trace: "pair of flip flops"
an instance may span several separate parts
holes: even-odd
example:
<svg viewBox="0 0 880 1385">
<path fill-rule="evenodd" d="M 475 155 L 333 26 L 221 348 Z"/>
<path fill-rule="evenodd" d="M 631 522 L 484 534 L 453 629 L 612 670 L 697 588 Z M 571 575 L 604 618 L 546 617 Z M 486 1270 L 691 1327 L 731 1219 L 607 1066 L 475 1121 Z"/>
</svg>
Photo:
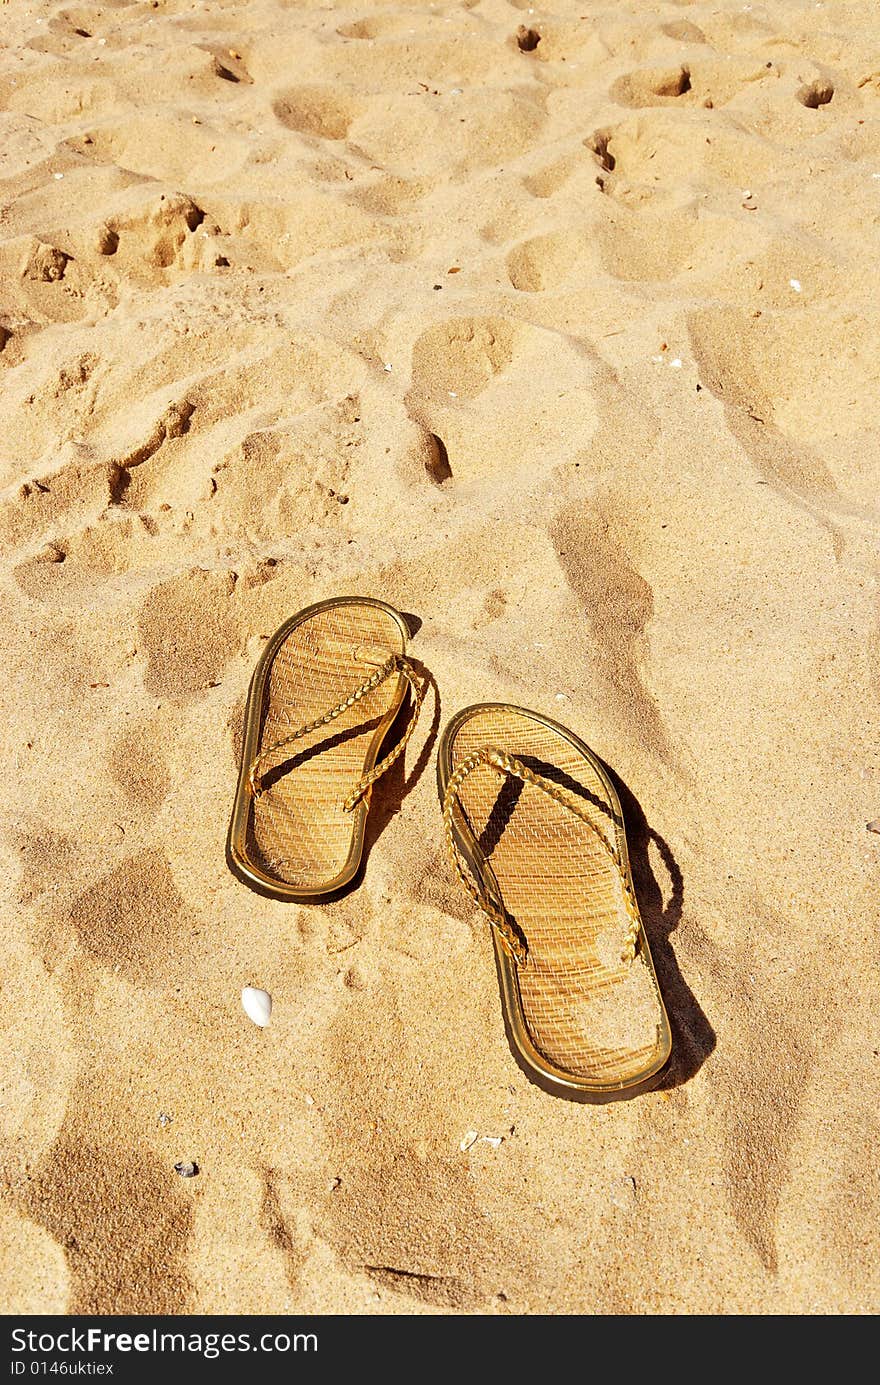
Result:
<svg viewBox="0 0 880 1385">
<path fill-rule="evenodd" d="M 505 704 L 482 703 L 459 711 L 445 727 L 438 750 L 438 780 L 448 854 L 460 882 L 491 923 L 508 1039 L 519 1064 L 546 1090 L 586 1100 L 607 1100 L 647 1090 L 660 1081 L 671 1056 L 671 1033 L 633 887 L 620 801 L 607 772 L 592 751 L 569 730 L 541 714 Z M 426 680 L 406 653 L 409 630 L 402 615 L 381 600 L 347 596 L 312 605 L 285 622 L 271 638 L 254 671 L 246 709 L 241 765 L 228 839 L 227 860 L 238 877 L 273 898 L 311 902 L 335 894 L 352 882 L 361 866 L 371 787 L 405 751 L 422 705 Z M 397 740 L 390 734 L 406 706 L 406 718 Z"/>
</svg>

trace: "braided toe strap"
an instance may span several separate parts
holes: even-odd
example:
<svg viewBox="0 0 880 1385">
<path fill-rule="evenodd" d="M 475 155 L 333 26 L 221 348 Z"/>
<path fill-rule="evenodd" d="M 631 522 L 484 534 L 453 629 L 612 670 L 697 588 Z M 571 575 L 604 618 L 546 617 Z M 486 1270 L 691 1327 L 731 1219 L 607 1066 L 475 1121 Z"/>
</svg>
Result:
<svg viewBox="0 0 880 1385">
<path fill-rule="evenodd" d="M 509 775 L 537 788 L 569 811 L 589 828 L 615 867 L 619 880 L 628 922 L 621 953 L 621 962 L 628 966 L 635 958 L 640 922 L 637 904 L 624 863 L 617 849 L 593 821 L 586 808 L 567 796 L 554 784 L 531 770 L 518 759 L 495 747 L 484 746 L 464 759 L 450 778 L 444 795 L 443 814 L 446 844 L 451 863 L 463 887 L 488 918 L 496 931 L 504 951 L 521 966 L 525 966 L 528 955 L 528 944 L 503 910 L 496 907 L 483 889 L 478 888 L 466 868 L 454 837 L 453 818 L 456 808 L 463 814 L 459 794 L 464 781 L 479 766 L 487 766 L 497 771 L 501 776 Z"/>
<path fill-rule="evenodd" d="M 416 725 L 424 696 L 424 689 L 411 664 L 403 655 L 393 654 L 357 689 L 344 700 L 323 715 L 262 750 L 252 761 L 248 775 L 248 785 L 254 798 L 258 798 L 264 790 L 261 767 L 268 758 L 278 751 L 335 720 L 394 674 L 403 674 L 412 693 L 412 713 L 405 732 L 391 752 L 357 783 L 342 805 L 344 811 L 351 812 L 373 785 L 403 753 Z"/>
</svg>

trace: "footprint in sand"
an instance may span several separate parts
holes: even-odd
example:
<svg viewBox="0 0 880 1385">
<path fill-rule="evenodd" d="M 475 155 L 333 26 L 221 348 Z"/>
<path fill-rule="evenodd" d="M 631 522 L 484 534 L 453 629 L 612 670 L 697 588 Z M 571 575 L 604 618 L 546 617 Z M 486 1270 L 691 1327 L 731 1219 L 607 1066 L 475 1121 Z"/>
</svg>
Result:
<svg viewBox="0 0 880 1385">
<path fill-rule="evenodd" d="M 58 470 L 22 482 L 0 515 L 0 539 L 17 548 L 36 541 L 57 542 L 61 532 L 84 517 L 95 517 L 113 504 L 120 470 L 108 461 L 97 462 L 78 455 L 78 449 L 71 448 L 65 461 Z M 61 561 L 65 551 L 62 545 Z"/>
<path fill-rule="evenodd" d="M 51 1149 L 13 1190 L 13 1199 L 22 1212 L 47 1231 L 63 1249 L 71 1281 L 66 1311 L 73 1314 L 144 1313 L 178 1314 L 193 1310 L 194 1290 L 185 1268 L 193 1217 L 192 1198 L 150 1149 L 140 1147 L 131 1130 L 131 1119 L 120 1127 L 107 1117 L 107 1090 L 114 1082 L 104 1073 L 100 1095 L 81 1082 L 70 1095 L 64 1124 Z M 110 1105 L 111 1111 L 125 1110 L 127 1093 L 120 1091 Z"/>
<path fill-rule="evenodd" d="M 475 86 L 479 101 L 469 94 L 471 88 L 448 88 L 403 94 L 393 91 L 371 99 L 356 123 L 356 146 L 368 161 L 394 175 L 446 181 L 485 168 L 508 167 L 516 158 L 532 149 L 547 119 L 545 91 L 536 85 L 518 85 L 512 91 Z"/>
<path fill-rule="evenodd" d="M 445 455 L 424 456 L 425 471 L 442 485 L 452 475 L 463 481 L 497 472 L 504 475 L 506 488 L 517 484 L 514 478 L 520 471 L 530 487 L 553 465 L 549 458 L 557 456 L 561 418 L 565 416 L 567 445 L 574 452 L 589 442 L 597 422 L 590 388 L 594 366 L 581 341 L 522 322 L 496 317 L 468 317 L 436 323 L 417 338 L 412 350 L 412 382 L 404 400 L 410 419 L 443 444 Z M 534 402 L 527 411 L 521 407 L 526 394 Z"/>
<path fill-rule="evenodd" d="M 619 78 L 612 88 L 611 97 L 620 104 L 636 107 L 650 106 L 681 97 L 692 91 L 690 68 L 685 63 L 666 67 L 643 68 Z"/>
<path fill-rule="evenodd" d="M 615 278 L 629 282 L 665 282 L 673 279 L 681 272 L 692 267 L 701 250 L 705 229 L 694 208 L 654 210 L 642 205 L 637 211 L 630 205 L 616 207 L 609 219 L 601 223 L 595 236 L 605 270 Z"/>
<path fill-rule="evenodd" d="M 422 393 L 447 402 L 449 398 L 472 399 L 479 395 L 495 377 L 505 371 L 512 361 L 517 330 L 512 322 L 499 318 L 462 318 L 444 322 L 423 332 L 413 347 L 412 363 L 413 385 Z"/>
<path fill-rule="evenodd" d="M 38 309 L 48 320 L 71 320 L 86 313 L 102 316 L 116 304 L 120 280 L 148 287 L 166 284 L 195 270 L 210 270 L 217 256 L 214 238 L 193 235 L 204 222 L 204 213 L 190 196 L 144 177 L 114 167 L 126 143 L 118 131 L 114 135 L 100 134 L 83 138 L 83 151 L 97 166 L 78 169 L 64 186 L 69 205 L 64 233 L 11 240 L 0 245 L 0 269 L 18 271 L 20 307 Z M 84 189 L 82 201 L 72 200 L 78 179 Z"/>
<path fill-rule="evenodd" d="M 464 1311 L 484 1311 L 504 1284 L 499 1266 L 527 1280 L 535 1271 L 535 1244 L 528 1236 L 515 1242 L 492 1222 L 480 1207 L 474 1180 L 453 1143 L 451 1156 L 424 1158 L 418 1151 L 419 1139 L 447 1123 L 444 1093 L 422 1075 L 422 1066 L 443 1068 L 445 1056 L 427 1057 L 405 1026 L 393 980 L 380 986 L 343 985 L 348 1000 L 324 1036 L 323 1052 L 334 1052 L 339 1060 L 323 1068 L 321 1105 L 332 1119 L 336 1148 L 357 1151 L 347 1162 L 343 1179 L 323 1201 L 314 1224 L 317 1236 L 331 1247 L 351 1274 L 369 1276 L 377 1286 L 416 1301 Z M 410 1094 L 392 1123 L 386 1124 L 389 1074 Z M 364 1077 L 354 1092 L 345 1075 L 356 1050 Z M 407 1106 L 419 1115 L 410 1126 Z M 454 1070 L 463 1055 L 451 1055 Z"/>
<path fill-rule="evenodd" d="M 382 13 L 339 25 L 335 31 L 340 37 L 367 41 L 397 36 L 412 40 L 415 26 L 419 26 L 418 33 L 420 37 L 431 33 L 446 36 L 447 32 L 442 15 L 407 9 L 400 12 Z"/>
<path fill-rule="evenodd" d="M 239 534 L 271 549 L 281 536 L 297 532 L 311 525 L 336 526 L 345 523 L 350 498 L 349 487 L 352 467 L 364 437 L 357 397 L 353 395 L 314 408 L 278 428 L 263 427 L 246 434 L 212 469 L 216 491 L 213 502 L 229 535 Z M 262 574 L 263 580 L 272 573 L 270 569 Z"/>
<path fill-rule="evenodd" d="M 419 201 L 433 190 L 429 179 L 410 179 L 392 175 L 378 178 L 374 182 L 353 190 L 347 195 L 371 214 L 384 217 L 400 216 L 415 208 Z"/>
<path fill-rule="evenodd" d="M 130 858 L 115 870 L 99 879 L 76 898 L 70 910 L 70 920 L 80 946 L 95 961 L 110 971 L 120 973 L 134 985 L 161 986 L 173 981 L 178 973 L 186 970 L 186 958 L 191 946 L 193 924 L 173 877 L 166 857 L 158 850 L 146 850 Z"/>
<path fill-rule="evenodd" d="M 74 878 L 81 867 L 80 848 L 77 843 L 43 824 L 34 823 L 25 830 L 21 827 L 12 828 L 10 840 L 20 864 L 21 878 L 16 897 L 19 904 L 26 905 L 35 900 L 61 878 Z"/>
<path fill-rule="evenodd" d="M 48 17 L 45 30 L 27 41 L 25 46 L 32 51 L 63 57 L 81 56 L 90 52 L 91 45 L 85 46 L 84 41 L 93 40 L 101 34 L 105 17 L 104 11 L 86 6 L 61 9 Z"/>
<path fill-rule="evenodd" d="M 875 486 L 863 466 L 864 441 L 878 425 L 878 373 L 875 355 L 864 348 L 863 323 L 847 311 L 821 305 L 806 313 L 754 315 L 734 307 L 695 310 L 687 317 L 690 338 L 704 384 L 725 407 L 728 426 L 764 478 L 807 501 L 823 500 L 823 513 L 832 518 L 839 502 L 856 502 L 874 507 Z M 846 398 L 850 403 L 842 424 L 840 411 L 827 411 L 828 398 Z M 827 352 L 827 341 L 835 341 L 834 353 Z"/>
<path fill-rule="evenodd" d="M 607 518 L 579 502 L 560 511 L 553 520 L 551 534 L 561 567 L 584 612 L 591 634 L 597 658 L 596 668 L 603 685 L 603 695 L 614 709 L 618 724 L 631 727 L 633 738 L 661 760 L 669 758 L 669 743 L 656 700 L 644 680 L 649 651 L 646 632 L 654 612 L 653 591 L 626 552 Z"/>
<path fill-rule="evenodd" d="M 240 647 L 240 633 L 231 602 L 237 581 L 231 572 L 208 571 L 196 568 L 189 572 L 154 587 L 142 605 L 139 618 L 140 648 L 146 656 L 145 688 L 151 696 L 185 699 L 219 682 L 224 669 Z"/>
<path fill-rule="evenodd" d="M 282 126 L 298 133 L 330 140 L 343 140 L 347 137 L 350 126 L 364 107 L 363 101 L 346 92 L 329 86 L 313 85 L 292 88 L 275 99 L 272 104 L 273 113 Z"/>
<path fill-rule="evenodd" d="M 318 1236 L 332 1247 L 351 1274 L 366 1274 L 378 1288 L 403 1296 L 402 1303 L 413 1300 L 443 1309 L 473 1312 L 486 1311 L 499 1286 L 500 1266 L 509 1264 L 509 1252 L 479 1207 L 466 1169 L 449 1161 L 429 1163 L 403 1152 L 392 1163 L 354 1170 L 328 1200 L 315 1228 Z M 454 1209 L 455 1225 L 450 1226 L 450 1209 Z"/>
<path fill-rule="evenodd" d="M 93 293 L 94 274 L 90 266 L 74 252 L 66 232 L 54 232 L 35 235 L 13 236 L 0 243 L 0 274 L 3 278 L 5 291 L 4 313 L 8 321 L 16 318 L 25 323 L 35 323 L 42 327 L 51 323 L 76 322 L 101 307 Z M 10 334 L 6 327 L 4 345 Z"/>
<path fill-rule="evenodd" d="M 146 815 L 153 816 L 158 810 L 171 786 L 171 777 L 167 763 L 160 750 L 162 728 L 158 719 L 153 723 L 147 722 L 133 729 L 128 729 L 115 742 L 109 755 L 108 766 L 113 781 L 120 787 L 132 804 Z"/>
<path fill-rule="evenodd" d="M 611 86 L 610 97 L 619 104 L 635 108 L 674 106 L 716 108 L 726 105 L 749 85 L 775 79 L 774 71 L 766 62 L 736 58 L 706 59 L 698 55 L 667 66 L 645 66 L 622 76 Z"/>
<path fill-rule="evenodd" d="M 664 35 L 679 42 L 703 44 L 707 42 L 705 34 L 701 28 L 689 20 L 680 20 L 661 24 L 661 30 Z"/>
<path fill-rule="evenodd" d="M 536 172 L 523 177 L 523 185 L 532 196 L 541 199 L 550 198 L 561 189 L 583 168 L 584 160 L 579 150 L 562 156 Z"/>
<path fill-rule="evenodd" d="M 94 244 L 97 253 L 112 260 L 114 272 L 138 282 L 153 284 L 171 282 L 174 275 L 163 271 L 183 272 L 196 266 L 187 264 L 185 251 L 190 244 L 192 233 L 203 224 L 205 214 L 187 194 L 167 192 L 147 198 L 139 187 L 135 193 L 119 200 L 117 210 L 95 227 Z"/>
<path fill-rule="evenodd" d="M 583 282 L 593 271 L 591 248 L 592 237 L 586 232 L 571 230 L 550 233 L 524 242 L 511 251 L 507 260 L 507 271 L 511 284 L 518 290 L 531 293 L 560 288 L 570 282 Z"/>
<path fill-rule="evenodd" d="M 707 113 L 689 111 L 684 117 L 674 104 L 635 114 L 614 125 L 598 128 L 583 141 L 594 157 L 597 183 L 608 196 L 632 209 L 681 198 L 682 187 L 691 189 L 694 199 L 703 196 L 710 188 L 722 201 L 730 198 L 730 186 L 745 188 L 769 175 L 773 164 L 772 146 L 764 139 L 759 139 L 737 121 L 717 121 Z M 739 200 L 733 206 L 739 212 Z"/>
<path fill-rule="evenodd" d="M 39 600 L 87 595 L 96 578 L 107 578 L 131 565 L 146 538 L 156 533 L 156 522 L 147 514 L 119 514 L 119 510 L 135 507 L 144 485 L 132 486 L 132 469 L 141 466 L 170 441 L 186 434 L 194 407 L 185 400 L 165 398 L 149 399 L 127 420 L 128 436 L 114 429 L 115 455 L 97 462 L 89 459 L 104 451 L 98 436 L 94 444 L 70 443 L 61 451 L 67 453 L 57 470 L 23 483 L 0 523 L 11 541 L 36 543 L 36 551 L 21 561 L 13 571 L 17 582 L 27 594 Z M 58 399 L 69 415 L 99 362 L 97 357 L 87 353 L 63 366 L 52 387 L 45 390 L 47 420 L 51 419 L 50 397 Z M 91 408 L 90 399 L 84 399 L 82 427 L 87 427 Z"/>
</svg>

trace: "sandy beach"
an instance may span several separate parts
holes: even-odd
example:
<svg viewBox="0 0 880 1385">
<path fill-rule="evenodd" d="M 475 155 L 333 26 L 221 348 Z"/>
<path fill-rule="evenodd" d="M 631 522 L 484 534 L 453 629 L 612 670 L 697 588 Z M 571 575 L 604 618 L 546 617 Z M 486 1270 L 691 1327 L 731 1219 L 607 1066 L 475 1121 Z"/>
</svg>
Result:
<svg viewBox="0 0 880 1385">
<path fill-rule="evenodd" d="M 322 4 L 314 0 L 111 0 L 103 5 L 3 2 L 0 15 L 0 540 L 4 661 L 0 1118 L 0 1307 L 5 1313 L 874 1314 L 880 1307 L 877 904 L 880 864 L 878 617 L 880 454 L 880 14 L 872 0 L 585 0 Z M 640 904 L 675 1037 L 672 1067 L 660 1090 L 607 1106 L 580 1105 L 544 1093 L 516 1066 L 505 1037 L 488 925 L 455 881 L 444 851 L 434 763 L 438 730 L 460 707 L 488 699 L 534 708 L 572 727 L 618 776 Z M 282 904 L 236 881 L 223 859 L 249 678 L 268 636 L 305 605 L 343 593 L 381 597 L 411 618 L 411 653 L 435 680 L 407 755 L 374 790 L 363 882 L 330 904 Z M 272 1023 L 256 1028 L 240 1004 L 244 985 L 272 993 Z"/>
</svg>

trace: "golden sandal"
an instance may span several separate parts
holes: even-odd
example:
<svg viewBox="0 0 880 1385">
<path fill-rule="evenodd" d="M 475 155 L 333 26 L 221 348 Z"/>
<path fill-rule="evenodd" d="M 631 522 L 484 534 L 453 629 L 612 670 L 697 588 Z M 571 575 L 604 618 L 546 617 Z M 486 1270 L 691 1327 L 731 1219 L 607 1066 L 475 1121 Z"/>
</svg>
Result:
<svg viewBox="0 0 880 1385">
<path fill-rule="evenodd" d="M 491 923 L 506 1029 L 514 1055 L 529 1076 L 549 1091 L 583 1100 L 603 1101 L 647 1091 L 661 1079 L 671 1057 L 671 1033 L 633 887 L 622 814 L 617 793 L 599 759 L 572 732 L 543 715 L 505 704 L 479 704 L 460 711 L 445 728 L 438 752 L 438 780 L 448 852 L 457 877 Z"/>
<path fill-rule="evenodd" d="M 235 874 L 256 889 L 282 900 L 312 900 L 336 893 L 352 881 L 361 865 L 371 787 L 403 753 L 415 727 L 425 688 L 405 654 L 409 630 L 402 615 L 384 602 L 368 597 L 342 597 L 311 605 L 286 621 L 271 637 L 255 668 L 246 705 L 242 758 L 227 843 L 227 861 Z M 379 758 L 386 738 L 410 691 L 412 714 L 400 739 L 383 759 Z"/>
</svg>

